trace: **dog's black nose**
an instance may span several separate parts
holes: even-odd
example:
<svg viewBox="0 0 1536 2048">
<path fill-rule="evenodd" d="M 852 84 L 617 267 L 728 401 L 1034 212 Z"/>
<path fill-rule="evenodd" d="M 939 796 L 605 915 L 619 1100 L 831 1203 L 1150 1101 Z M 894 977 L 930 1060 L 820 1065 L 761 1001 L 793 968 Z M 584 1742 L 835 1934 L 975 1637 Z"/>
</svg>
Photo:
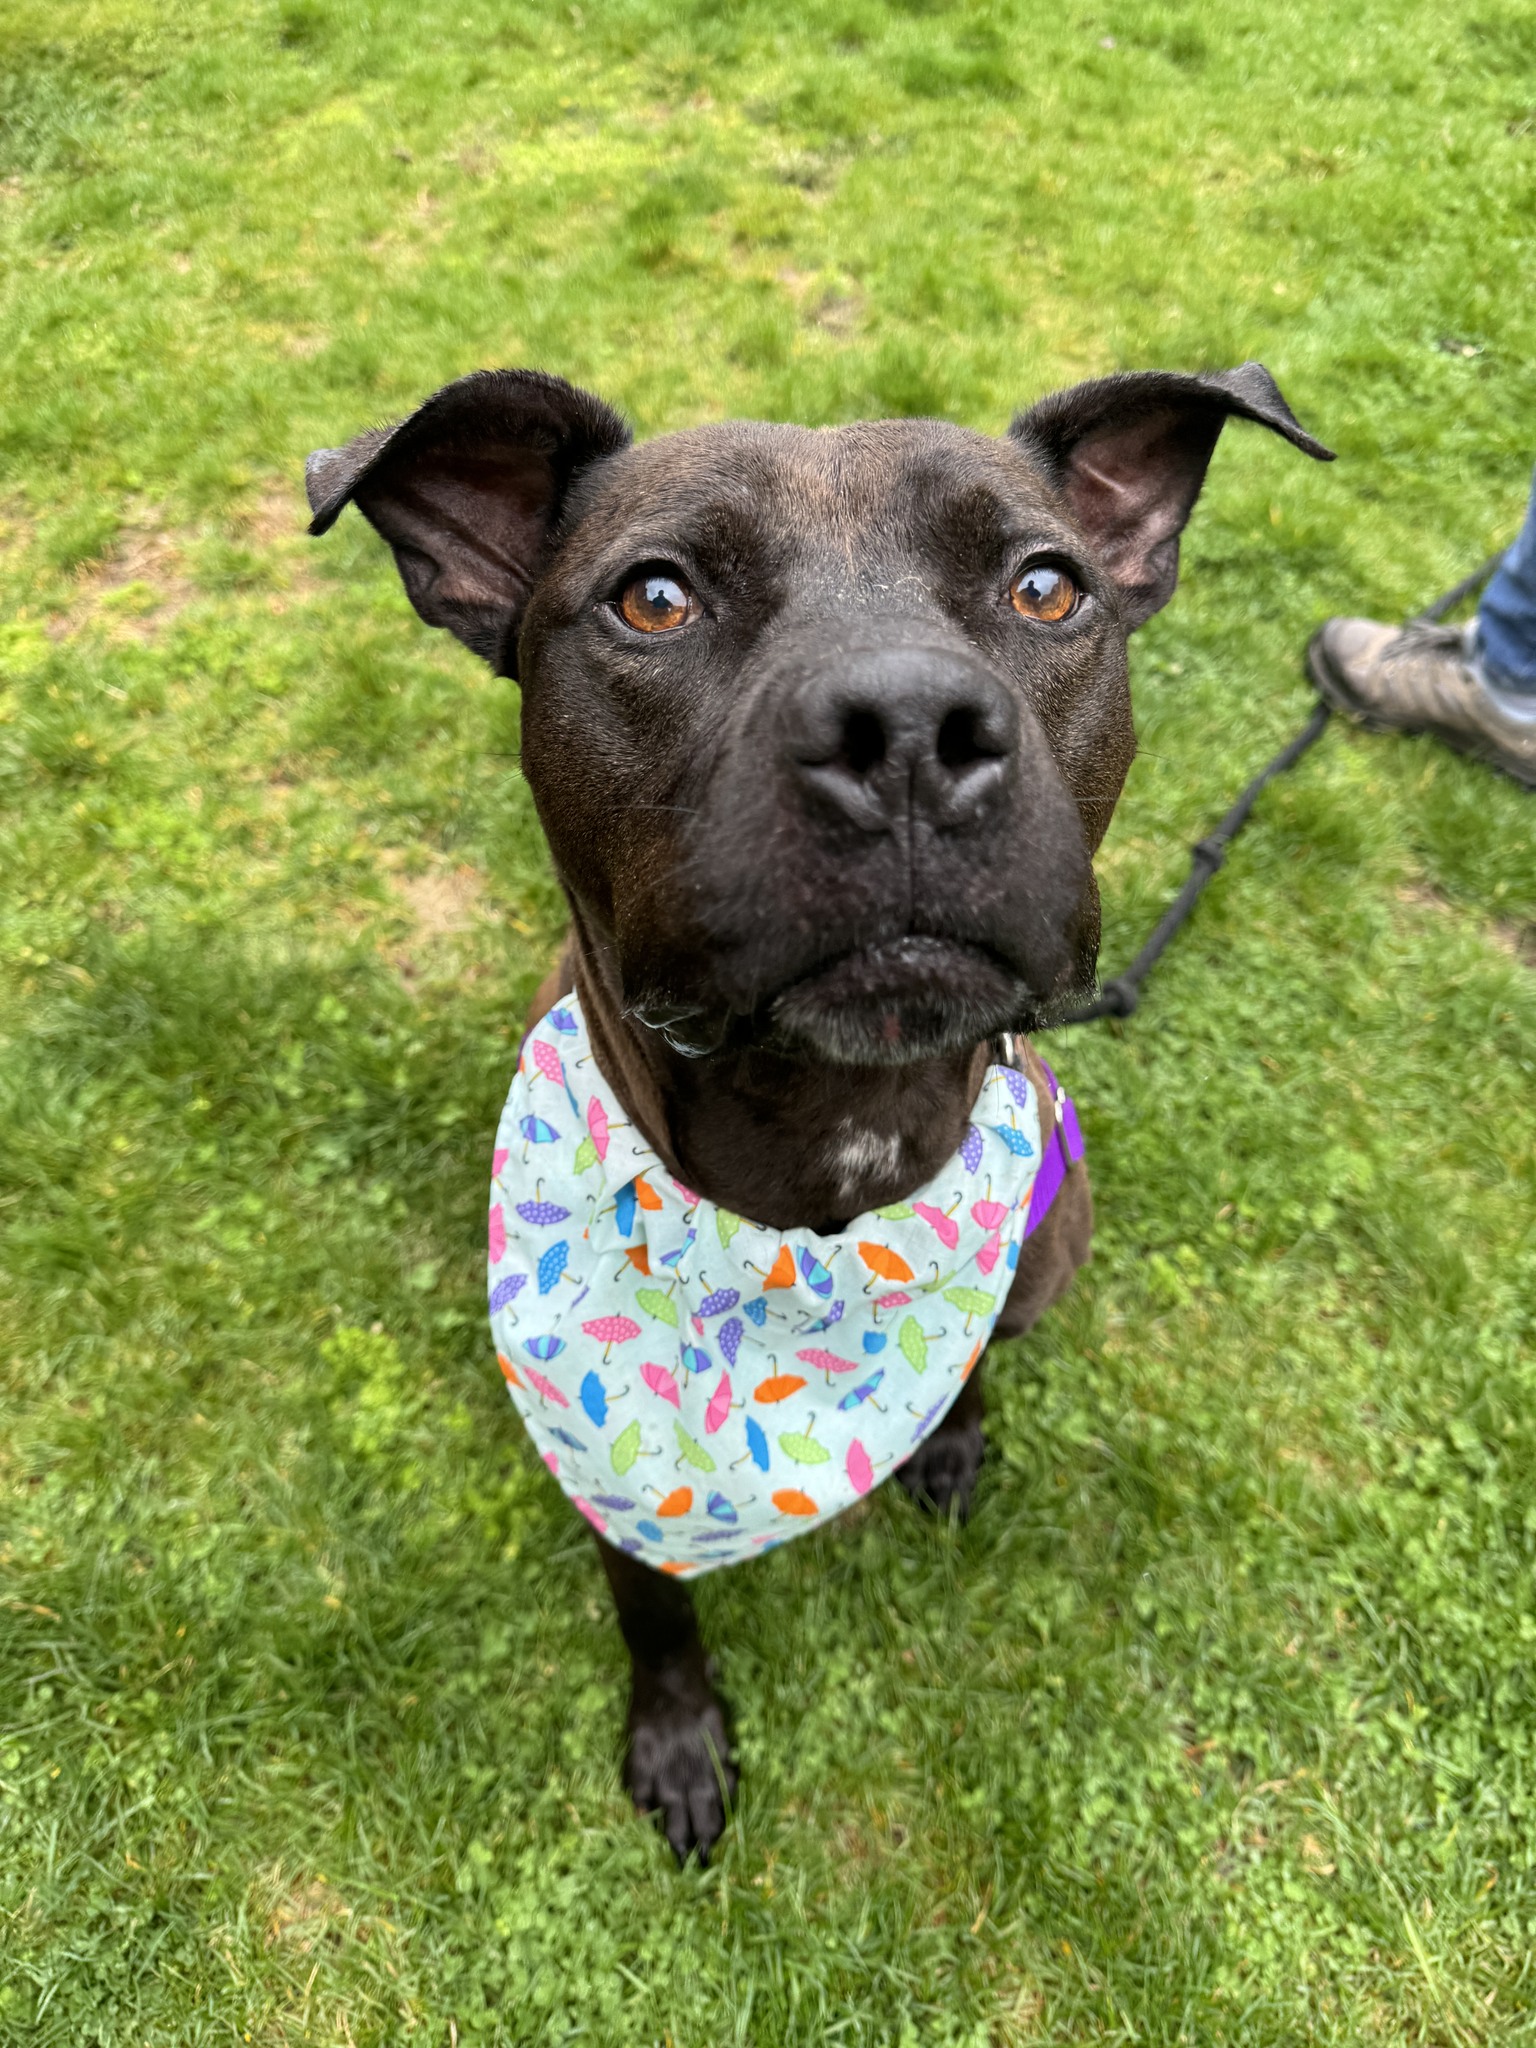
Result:
<svg viewBox="0 0 1536 2048">
<path fill-rule="evenodd" d="M 1019 720 L 1013 698 L 989 669 L 954 648 L 913 645 L 851 653 L 809 682 L 800 694 L 790 748 L 799 780 L 816 802 L 869 831 L 885 831 L 905 817 L 922 820 L 940 831 L 962 830 L 983 824 L 1001 801 L 1017 745 Z"/>
</svg>

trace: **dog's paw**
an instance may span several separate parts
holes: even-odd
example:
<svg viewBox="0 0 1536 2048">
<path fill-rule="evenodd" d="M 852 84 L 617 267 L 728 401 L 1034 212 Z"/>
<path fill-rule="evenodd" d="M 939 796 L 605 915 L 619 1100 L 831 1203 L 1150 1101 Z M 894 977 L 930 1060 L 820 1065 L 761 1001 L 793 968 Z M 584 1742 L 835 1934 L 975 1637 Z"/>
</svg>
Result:
<svg viewBox="0 0 1536 2048">
<path fill-rule="evenodd" d="M 896 1476 L 918 1505 L 942 1516 L 954 1512 L 962 1522 L 969 1516 L 976 1481 L 985 1456 L 985 1442 L 979 1418 L 941 1428 L 923 1442 L 897 1470 Z"/>
<path fill-rule="evenodd" d="M 681 1864 L 695 1851 L 702 1866 L 725 1828 L 727 1802 L 734 1794 L 738 1776 L 731 1756 L 724 1712 L 712 1693 L 702 1703 L 670 1697 L 636 1698 L 631 1707 L 625 1781 L 638 1811 L 659 1816 L 664 1834 Z"/>
</svg>

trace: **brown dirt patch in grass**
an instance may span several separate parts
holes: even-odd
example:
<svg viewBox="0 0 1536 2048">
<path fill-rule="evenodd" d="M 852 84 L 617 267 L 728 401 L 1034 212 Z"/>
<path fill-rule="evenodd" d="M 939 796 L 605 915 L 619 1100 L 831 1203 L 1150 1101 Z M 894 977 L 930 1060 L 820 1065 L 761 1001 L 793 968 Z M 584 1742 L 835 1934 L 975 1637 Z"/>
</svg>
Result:
<svg viewBox="0 0 1536 2048">
<path fill-rule="evenodd" d="M 1524 919 L 1488 919 L 1483 927 L 1494 944 L 1501 951 L 1524 966 L 1536 969 L 1536 923 Z M 1404 905 L 1443 914 L 1457 912 L 1460 906 L 1431 883 L 1417 882 L 1400 886 L 1396 892 L 1397 900 Z"/>
<path fill-rule="evenodd" d="M 309 512 L 302 479 L 274 478 L 263 481 L 249 501 L 232 516 L 231 524 L 243 541 L 265 545 L 295 543 L 305 538 Z"/>
<path fill-rule="evenodd" d="M 1500 948 L 1526 967 L 1536 970 L 1536 923 L 1513 920 L 1495 920 L 1490 927 L 1494 941 Z"/>
<path fill-rule="evenodd" d="M 280 1869 L 271 1873 L 265 1891 L 278 1894 L 266 1916 L 266 1946 L 270 1948 L 282 1941 L 293 1941 L 302 1953 L 309 1953 L 317 1939 L 339 1932 L 342 1926 L 353 1918 L 353 1909 L 335 1888 L 319 1877 L 285 1886 Z"/>
<path fill-rule="evenodd" d="M 470 865 L 442 866 L 411 874 L 395 871 L 389 875 L 389 885 L 407 927 L 402 937 L 386 945 L 387 956 L 407 987 L 414 987 L 426 977 L 448 971 L 462 973 L 465 969 L 463 940 L 482 921 L 485 885 L 483 876 Z"/>
<path fill-rule="evenodd" d="M 162 528 L 146 525 L 126 528 L 108 555 L 80 570 L 74 579 L 75 594 L 66 609 L 49 617 L 46 629 L 51 639 L 66 639 L 92 622 L 106 623 L 114 637 L 147 642 L 197 595 L 194 585 L 185 570 L 176 536 Z"/>
<path fill-rule="evenodd" d="M 451 870 L 438 870 L 415 876 L 396 875 L 392 884 L 412 916 L 418 938 L 429 941 L 472 928 L 483 893 L 483 882 L 477 871 L 467 865 Z"/>
</svg>

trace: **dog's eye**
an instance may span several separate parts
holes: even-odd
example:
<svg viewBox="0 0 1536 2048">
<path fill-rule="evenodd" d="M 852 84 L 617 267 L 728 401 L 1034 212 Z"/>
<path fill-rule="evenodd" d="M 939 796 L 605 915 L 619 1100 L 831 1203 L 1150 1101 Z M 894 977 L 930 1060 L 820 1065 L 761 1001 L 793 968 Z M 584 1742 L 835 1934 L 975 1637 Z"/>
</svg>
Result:
<svg viewBox="0 0 1536 2048">
<path fill-rule="evenodd" d="M 634 578 L 623 591 L 618 601 L 619 614 L 630 627 L 646 633 L 668 632 L 681 627 L 698 614 L 700 606 L 692 591 L 678 577 L 656 570 Z"/>
<path fill-rule="evenodd" d="M 1054 623 L 1066 618 L 1076 608 L 1080 594 L 1078 586 L 1064 569 L 1052 564 L 1034 564 L 1022 571 L 1014 580 L 1010 589 L 1010 597 L 1014 608 L 1020 615 L 1033 620 Z"/>
</svg>

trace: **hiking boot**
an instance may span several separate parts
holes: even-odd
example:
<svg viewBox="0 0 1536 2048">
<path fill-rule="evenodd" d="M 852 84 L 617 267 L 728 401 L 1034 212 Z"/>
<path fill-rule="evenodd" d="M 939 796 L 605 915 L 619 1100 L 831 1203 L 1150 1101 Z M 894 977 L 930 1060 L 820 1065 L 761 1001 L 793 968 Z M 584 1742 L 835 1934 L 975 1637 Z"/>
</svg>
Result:
<svg viewBox="0 0 1536 2048">
<path fill-rule="evenodd" d="M 1431 733 L 1449 745 L 1504 772 L 1527 787 L 1536 789 L 1536 695 L 1499 690 L 1485 678 L 1475 651 L 1475 623 L 1460 628 L 1423 624 L 1395 627 L 1360 618 L 1331 618 L 1314 635 L 1307 649 L 1307 671 L 1327 703 L 1371 729 Z"/>
</svg>

